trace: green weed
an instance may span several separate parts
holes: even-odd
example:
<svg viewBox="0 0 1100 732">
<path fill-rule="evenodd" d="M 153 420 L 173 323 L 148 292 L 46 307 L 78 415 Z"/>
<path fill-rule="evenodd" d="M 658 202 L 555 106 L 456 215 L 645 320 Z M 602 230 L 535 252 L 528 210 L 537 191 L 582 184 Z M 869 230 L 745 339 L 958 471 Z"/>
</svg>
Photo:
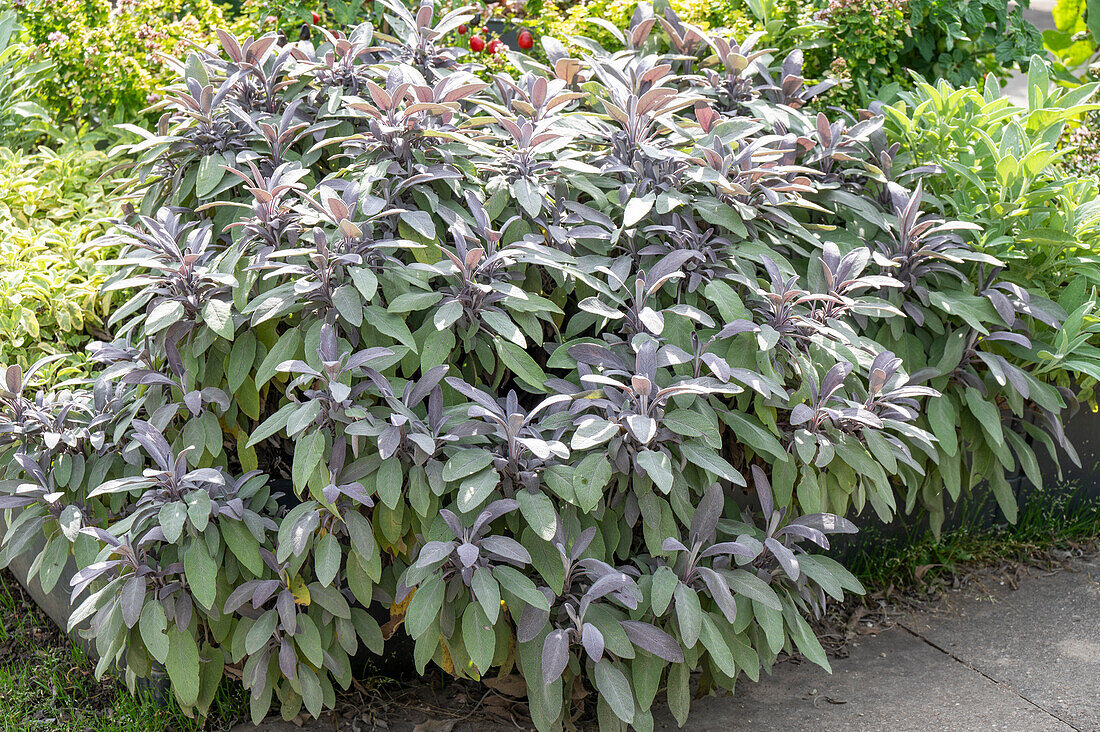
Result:
<svg viewBox="0 0 1100 732">
<path fill-rule="evenodd" d="M 866 537 L 846 560 L 847 565 L 869 589 L 905 589 L 920 585 L 933 587 L 949 583 L 967 568 L 992 565 L 1004 562 L 1021 562 L 1043 557 L 1057 551 L 1094 543 L 1100 536 L 1100 500 L 1083 498 L 1080 491 L 1059 490 L 1036 493 L 1022 503 L 1017 523 L 989 526 L 986 518 L 989 508 L 983 505 L 959 505 L 956 527 L 944 531 L 938 540 L 923 528 L 892 537 Z"/>
</svg>

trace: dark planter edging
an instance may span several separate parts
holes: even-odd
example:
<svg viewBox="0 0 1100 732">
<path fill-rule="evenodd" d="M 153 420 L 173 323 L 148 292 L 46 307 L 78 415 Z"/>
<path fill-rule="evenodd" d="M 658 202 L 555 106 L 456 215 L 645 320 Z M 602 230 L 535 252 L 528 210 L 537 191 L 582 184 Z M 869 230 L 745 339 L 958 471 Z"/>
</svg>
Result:
<svg viewBox="0 0 1100 732">
<path fill-rule="evenodd" d="M 1007 478 L 1022 510 L 1031 500 L 1065 499 L 1071 507 L 1085 503 L 1100 503 L 1100 414 L 1083 408 L 1064 419 L 1065 435 L 1080 459 L 1081 466 L 1075 465 L 1065 451 L 1058 447 L 1062 476 L 1058 479 L 1058 468 L 1045 447 L 1029 439 L 1028 443 L 1035 452 L 1043 482 L 1042 488 L 1035 485 L 1019 470 Z M 930 530 L 927 514 L 909 515 L 896 514 L 891 522 L 883 522 L 869 509 L 854 520 L 860 531 L 853 535 L 838 535 L 833 543 L 833 554 L 840 562 L 878 542 L 925 536 Z M 949 506 L 943 527 L 944 531 L 954 529 L 965 524 L 988 529 L 1004 524 L 1005 520 L 989 492 L 979 492 L 985 499 L 979 504 Z"/>
<path fill-rule="evenodd" d="M 45 592 L 37 578 L 31 580 L 29 575 L 34 559 L 45 546 L 45 536 L 36 536 L 26 547 L 23 553 L 11 559 L 7 568 L 25 590 L 56 626 L 66 635 L 91 659 L 95 660 L 99 658 L 94 642 L 84 637 L 78 632 L 87 626 L 81 625 L 69 632 L 67 628 L 74 607 L 70 602 L 70 581 L 76 572 L 75 560 L 70 554 L 51 593 Z M 155 663 L 149 678 L 137 680 L 138 688 L 146 690 L 158 701 L 164 701 L 170 692 L 166 673 Z M 0 540 L 7 529 L 7 524 L 0 519 Z"/>
<path fill-rule="evenodd" d="M 1064 451 L 1059 450 L 1063 478 L 1058 482 L 1058 486 L 1074 486 L 1078 488 L 1082 500 L 1100 500 L 1100 413 L 1093 412 L 1087 407 L 1081 407 L 1075 414 L 1065 420 L 1064 428 L 1067 439 L 1075 449 L 1081 462 L 1080 466 L 1074 465 Z M 1057 470 L 1045 447 L 1037 446 L 1036 452 L 1040 470 L 1046 482 L 1045 487 L 1049 488 L 1056 481 Z M 1035 486 L 1025 480 L 1019 495 L 1024 497 L 1035 491 Z"/>
<path fill-rule="evenodd" d="M 50 619 L 91 657 L 96 657 L 94 644 L 79 635 L 76 629 L 72 632 L 67 631 L 68 622 L 74 608 L 70 603 L 69 583 L 76 570 L 74 559 L 69 556 L 56 584 L 52 591 L 48 593 L 43 590 L 37 578 L 33 580 L 29 579 L 29 572 L 34 559 L 45 546 L 45 538 L 37 535 L 27 546 L 22 554 L 12 558 L 7 568 Z M 3 521 L 0 521 L 0 539 L 8 529 Z"/>
</svg>

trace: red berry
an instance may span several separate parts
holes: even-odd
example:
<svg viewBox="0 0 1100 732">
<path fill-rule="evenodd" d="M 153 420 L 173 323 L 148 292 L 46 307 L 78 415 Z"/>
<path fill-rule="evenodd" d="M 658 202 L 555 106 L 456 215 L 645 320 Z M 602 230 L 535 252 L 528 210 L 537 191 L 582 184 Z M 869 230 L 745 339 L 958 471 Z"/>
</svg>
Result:
<svg viewBox="0 0 1100 732">
<path fill-rule="evenodd" d="M 314 25 L 319 24 L 321 19 L 319 14 L 315 11 L 311 11 L 312 21 Z"/>
<path fill-rule="evenodd" d="M 490 28 L 486 26 L 482 28 L 482 33 L 487 36 L 491 34 Z"/>
<path fill-rule="evenodd" d="M 468 29 L 466 25 L 462 24 L 458 26 L 457 30 L 459 34 L 464 35 L 467 33 Z"/>
<path fill-rule="evenodd" d="M 518 35 L 517 42 L 518 45 L 521 49 L 528 50 L 532 48 L 534 44 L 533 35 L 528 31 L 524 30 Z"/>
<path fill-rule="evenodd" d="M 475 52 L 482 52 L 485 48 L 485 41 L 479 36 L 474 36 L 470 38 L 469 45 L 470 49 Z"/>
</svg>

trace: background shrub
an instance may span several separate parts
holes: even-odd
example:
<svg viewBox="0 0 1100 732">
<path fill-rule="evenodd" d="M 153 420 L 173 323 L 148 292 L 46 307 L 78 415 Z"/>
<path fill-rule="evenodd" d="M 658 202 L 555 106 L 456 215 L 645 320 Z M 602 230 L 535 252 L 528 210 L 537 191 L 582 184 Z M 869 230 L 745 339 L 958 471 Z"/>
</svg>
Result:
<svg viewBox="0 0 1100 732">
<path fill-rule="evenodd" d="M 304 32 L 309 32 L 309 27 L 318 23 L 325 26 L 340 27 L 350 26 L 366 21 L 382 21 L 382 7 L 360 0 L 322 0 L 312 3 L 288 3 L 275 0 L 246 0 L 234 3 L 233 24 L 234 31 L 240 35 L 259 32 L 280 32 L 295 40 Z"/>
<path fill-rule="evenodd" d="M 9 144 L 23 144 L 38 137 L 41 131 L 39 125 L 44 120 L 48 120 L 48 112 L 35 100 L 38 90 L 51 66 L 48 62 L 31 63 L 32 50 L 18 41 L 18 26 L 15 12 L 0 13 L 0 137 Z"/>
<path fill-rule="evenodd" d="M 57 118 L 64 121 L 84 116 L 131 119 L 159 99 L 160 89 L 175 76 L 163 55 L 178 56 L 187 52 L 189 40 L 203 42 L 213 37 L 213 28 L 226 25 L 220 6 L 205 0 L 6 0 L 0 6 L 16 9 L 28 43 L 36 47 L 35 58 L 52 63 L 52 71 L 39 88 L 42 104 Z"/>
<path fill-rule="evenodd" d="M 908 19 L 911 35 L 906 41 L 904 53 L 899 59 L 903 67 L 913 69 L 929 80 L 942 79 L 956 85 L 980 81 L 988 73 L 1017 67 L 1025 70 L 1031 57 L 1042 50 L 1042 37 L 1038 30 L 1023 17 L 1023 10 L 1029 3 L 1016 3 L 1010 11 L 1006 0 L 970 0 L 960 3 L 941 0 L 908 0 Z"/>
<path fill-rule="evenodd" d="M 1064 167 L 1069 174 L 1079 177 L 1093 176 L 1100 167 L 1100 112 L 1092 111 L 1085 116 L 1081 123 L 1070 128 L 1066 132 L 1063 139 L 1063 143 L 1068 152 L 1064 162 Z"/>
<path fill-rule="evenodd" d="M 832 76 L 847 83 L 833 91 L 830 96 L 847 108 L 859 108 L 863 100 L 874 97 L 881 88 L 907 83 L 909 74 L 900 61 L 905 44 L 910 34 L 907 17 L 907 3 L 902 0 L 833 0 L 813 16 L 826 26 L 817 36 L 831 41 L 810 52 L 808 73 L 818 77 Z"/>
<path fill-rule="evenodd" d="M 1007 2 L 976 0 L 964 4 L 919 0 L 819 0 L 809 3 L 744 0 L 708 4 L 676 0 L 654 4 L 659 14 L 669 6 L 686 22 L 707 29 L 724 28 L 742 38 L 757 30 L 766 34 L 756 48 L 798 48 L 806 52 L 806 77 L 815 80 L 830 78 L 843 82 L 828 97 L 830 103 L 855 109 L 878 97 L 891 100 L 901 87 L 908 85 L 913 71 L 929 80 L 944 79 L 955 85 L 981 81 L 987 73 L 1014 68 L 1026 69 L 1029 58 L 1044 47 L 1039 31 L 1023 18 L 1020 5 L 1010 11 Z M 597 17 L 623 28 L 639 4 L 633 1 L 611 2 L 600 0 L 561 3 L 537 0 L 525 5 L 523 22 L 552 37 L 589 36 L 610 50 L 616 46 L 611 33 L 588 21 Z"/>
<path fill-rule="evenodd" d="M 1042 50 L 1042 35 L 1023 17 L 1021 5 L 1009 10 L 1007 2 L 976 0 L 960 3 L 934 0 L 833 0 L 821 4 L 813 17 L 825 25 L 810 37 L 807 74 L 812 78 L 829 75 L 851 83 L 833 90 L 831 97 L 846 107 L 857 108 L 876 98 L 892 100 L 900 89 L 908 86 L 913 73 L 931 81 L 942 79 L 957 86 L 972 83 L 980 84 L 987 74 L 1015 68 L 1027 70 L 1029 58 Z"/>
</svg>

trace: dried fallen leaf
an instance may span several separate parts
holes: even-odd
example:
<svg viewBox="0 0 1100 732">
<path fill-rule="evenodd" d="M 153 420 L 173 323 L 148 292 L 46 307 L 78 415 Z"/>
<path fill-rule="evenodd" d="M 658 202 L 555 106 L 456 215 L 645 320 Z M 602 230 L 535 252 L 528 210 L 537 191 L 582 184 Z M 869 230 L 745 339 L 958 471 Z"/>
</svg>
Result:
<svg viewBox="0 0 1100 732">
<path fill-rule="evenodd" d="M 917 567 L 914 572 L 915 579 L 921 582 L 925 574 L 934 567 L 943 566 L 939 564 L 924 564 Z"/>
<path fill-rule="evenodd" d="M 573 688 L 572 687 L 571 699 L 575 702 L 585 698 L 588 694 L 588 692 L 585 688 L 581 678 L 579 676 L 575 678 Z"/>
<path fill-rule="evenodd" d="M 519 674 L 513 674 L 503 677 L 492 677 L 483 679 L 483 683 L 487 686 L 502 694 L 517 698 L 524 698 L 527 694 L 527 688 L 524 680 Z"/>
<path fill-rule="evenodd" d="M 846 629 L 849 632 L 856 628 L 861 619 L 868 613 L 868 609 L 865 605 L 861 605 L 855 609 L 847 620 Z"/>
<path fill-rule="evenodd" d="M 413 728 L 413 732 L 451 732 L 455 724 L 455 720 L 427 720 L 418 724 Z"/>
<path fill-rule="evenodd" d="M 404 621 L 404 616 L 396 618 L 393 618 L 380 627 L 384 641 L 390 639 L 397 629 Z"/>
</svg>

